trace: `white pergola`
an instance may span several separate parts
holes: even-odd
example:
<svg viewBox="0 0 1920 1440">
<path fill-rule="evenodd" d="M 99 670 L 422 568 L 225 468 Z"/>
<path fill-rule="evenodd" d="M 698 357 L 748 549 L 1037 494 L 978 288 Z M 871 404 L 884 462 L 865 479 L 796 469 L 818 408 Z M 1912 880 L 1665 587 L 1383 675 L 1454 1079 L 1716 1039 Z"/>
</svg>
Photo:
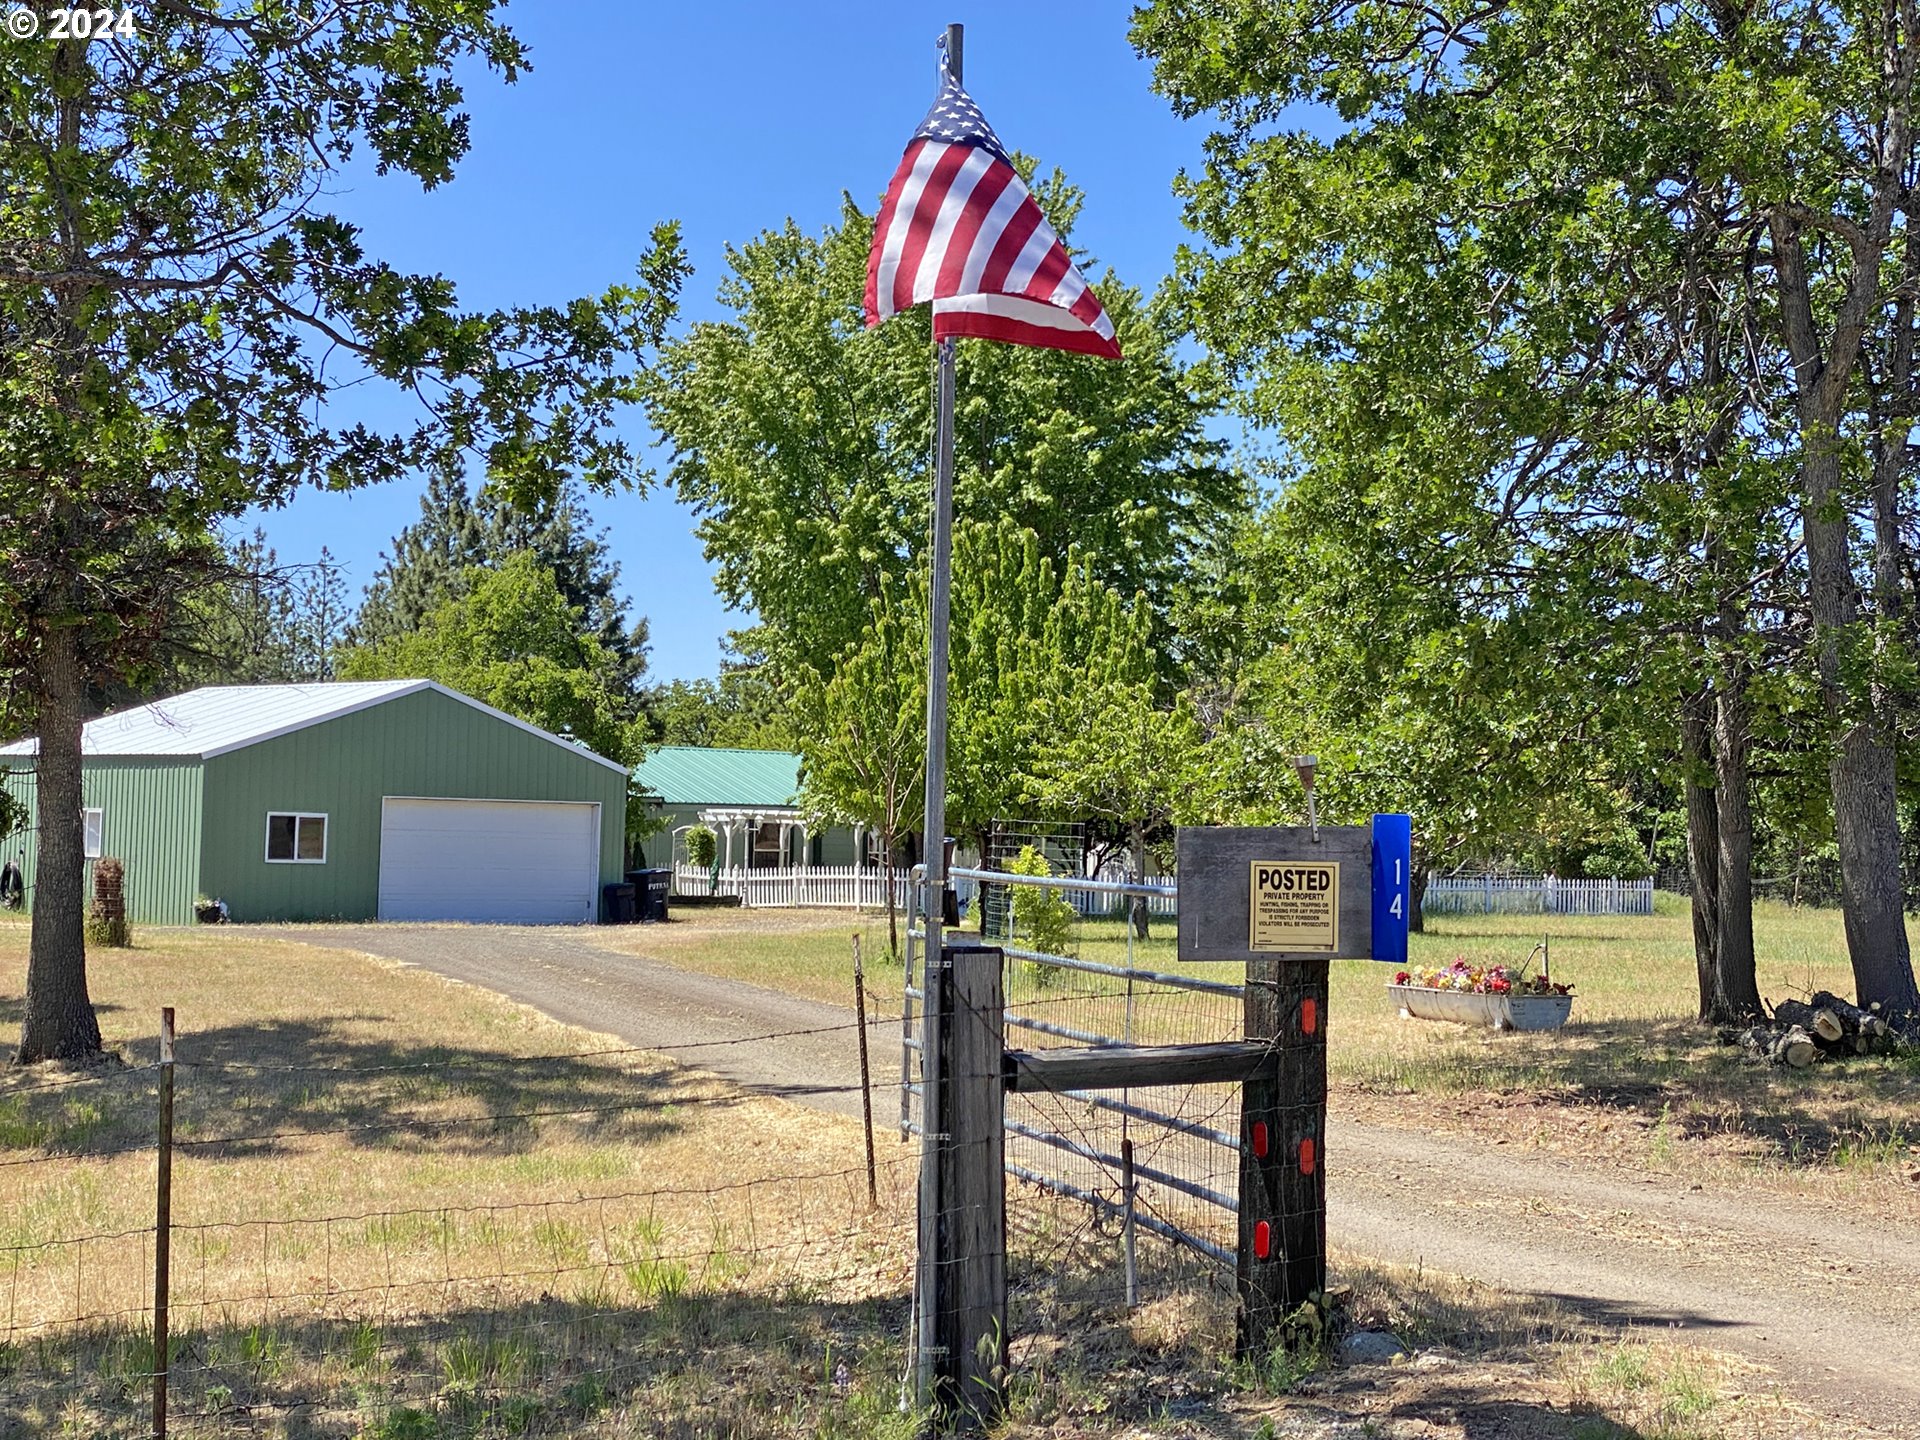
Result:
<svg viewBox="0 0 1920 1440">
<path fill-rule="evenodd" d="M 801 832 L 803 852 L 810 837 L 809 829 L 797 808 L 772 806 L 715 806 L 699 810 L 698 821 L 714 831 L 721 843 L 719 858 L 724 869 L 734 869 L 734 838 L 737 832 L 741 838 L 741 864 L 751 866 L 753 839 L 763 825 L 771 823 L 779 825 L 781 864 L 790 864 L 790 842 L 794 830 Z"/>
<path fill-rule="evenodd" d="M 682 836 L 697 823 L 714 831 L 719 844 L 718 859 L 723 869 L 734 868 L 734 836 L 739 833 L 741 841 L 741 861 L 748 862 L 751 858 L 753 837 L 762 825 L 771 822 L 781 826 L 781 854 L 786 857 L 793 831 L 801 832 L 803 852 L 812 832 L 797 808 L 770 806 L 714 806 L 701 808 L 695 821 L 675 827 L 671 834 L 678 848 L 683 848 Z M 854 868 L 870 869 L 867 843 L 874 828 L 861 822 L 850 826 L 853 838 Z"/>
</svg>

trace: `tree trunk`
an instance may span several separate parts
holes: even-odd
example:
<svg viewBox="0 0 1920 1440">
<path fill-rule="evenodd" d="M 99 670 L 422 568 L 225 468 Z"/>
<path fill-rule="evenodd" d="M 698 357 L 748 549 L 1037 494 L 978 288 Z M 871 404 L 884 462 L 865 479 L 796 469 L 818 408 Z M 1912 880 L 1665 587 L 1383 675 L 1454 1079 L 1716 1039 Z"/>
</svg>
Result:
<svg viewBox="0 0 1920 1440">
<path fill-rule="evenodd" d="M 1410 867 L 1408 902 L 1409 906 L 1408 923 L 1410 933 L 1425 933 L 1424 916 L 1424 896 L 1428 885 L 1429 873 L 1424 857 L 1416 845 L 1413 851 Z"/>
<path fill-rule="evenodd" d="M 1858 1002 L 1865 1005 L 1877 1002 L 1895 1011 L 1920 1010 L 1903 912 L 1896 793 L 1895 756 L 1891 743 L 1877 733 L 1877 725 L 1861 724 L 1848 732 L 1830 766 L 1841 871 L 1845 925 Z"/>
<path fill-rule="evenodd" d="M 1756 980 L 1752 911 L 1752 824 L 1747 763 L 1751 741 L 1747 679 L 1739 658 L 1729 655 L 1720 667 L 1715 699 L 1714 763 L 1716 782 L 1713 797 L 1717 813 L 1716 858 L 1717 944 L 1712 1012 L 1701 1017 L 1718 1024 L 1750 1019 L 1763 1013 Z"/>
<path fill-rule="evenodd" d="M 1858 1001 L 1903 1010 L 1919 1007 L 1901 900 L 1895 756 L 1891 736 L 1847 684 L 1848 650 L 1857 646 L 1860 631 L 1848 512 L 1843 491 L 1839 426 L 1879 283 L 1880 254 L 1856 253 L 1831 333 L 1823 346 L 1799 222 L 1778 209 L 1770 219 L 1773 265 L 1788 353 L 1794 366 L 1802 480 L 1801 511 L 1816 659 L 1824 704 L 1840 737 L 1829 765 L 1841 873 L 1844 920 Z M 1898 186 L 1877 186 L 1873 230 L 1882 231 L 1880 212 Z"/>
<path fill-rule="evenodd" d="M 1873 586 L 1876 650 L 1869 695 L 1875 753 L 1867 763 L 1881 773 L 1875 784 L 1887 793 L 1884 829 L 1878 832 L 1887 848 L 1886 884 L 1901 945 L 1896 953 L 1879 957 L 1870 992 L 1855 962 L 1856 986 L 1862 1004 L 1878 1000 L 1891 1008 L 1920 1011 L 1920 1003 L 1904 926 L 1905 893 L 1898 817 L 1897 741 L 1900 699 L 1892 677 L 1909 660 L 1898 637 L 1904 633 L 1907 607 L 1903 575 L 1900 502 L 1913 426 L 1904 417 L 1912 398 L 1916 345 L 1914 285 L 1920 284 L 1920 242 L 1909 227 L 1903 237 L 1903 290 L 1895 302 L 1886 375 L 1888 395 L 1874 447 L 1873 508 Z"/>
<path fill-rule="evenodd" d="M 1134 822 L 1131 827 L 1131 877 L 1136 884 L 1145 884 L 1146 832 L 1144 822 Z M 1147 897 L 1143 894 L 1132 896 L 1129 908 L 1132 931 L 1135 938 L 1143 941 L 1149 938 L 1150 923 Z"/>
<path fill-rule="evenodd" d="M 1848 693 L 1843 650 L 1858 626 L 1845 514 L 1839 503 L 1839 456 L 1828 447 L 1807 456 L 1808 492 L 1803 520 L 1823 698 L 1842 731 L 1829 766 L 1842 884 L 1843 913 L 1858 1002 L 1880 1003 L 1898 1011 L 1920 1008 L 1906 931 L 1901 889 L 1896 764 L 1892 740 L 1873 711 Z"/>
<path fill-rule="evenodd" d="M 890 830 L 883 829 L 881 835 L 883 851 L 882 860 L 882 874 L 889 935 L 890 955 L 896 964 L 901 956 L 898 928 L 893 837 Z"/>
<path fill-rule="evenodd" d="M 1718 889 L 1719 865 L 1718 810 L 1712 780 L 1710 705 L 1705 691 L 1688 695 L 1682 700 L 1681 731 L 1692 917 L 1699 999 L 1699 1020 L 1717 1024 L 1719 913 Z"/>
<path fill-rule="evenodd" d="M 83 1058 L 101 1053 L 101 1035 L 88 992 L 83 931 L 84 884 L 82 759 L 83 685 L 72 631 L 57 627 L 50 630 L 43 643 L 37 681 L 38 724 L 37 799 L 39 835 L 24 1018 L 17 1062 Z"/>
</svg>

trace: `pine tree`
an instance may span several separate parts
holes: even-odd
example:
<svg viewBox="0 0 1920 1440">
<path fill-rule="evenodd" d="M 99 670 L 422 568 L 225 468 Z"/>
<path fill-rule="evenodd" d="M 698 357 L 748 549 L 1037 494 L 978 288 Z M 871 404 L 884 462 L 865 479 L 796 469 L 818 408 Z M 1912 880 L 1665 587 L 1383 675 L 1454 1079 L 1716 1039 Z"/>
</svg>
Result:
<svg viewBox="0 0 1920 1440">
<path fill-rule="evenodd" d="M 339 565 L 325 545 L 314 565 L 303 567 L 293 583 L 292 654 L 291 679 L 323 682 L 334 678 L 336 653 L 344 641 L 350 614 L 347 586 Z"/>
<path fill-rule="evenodd" d="M 384 645 L 417 633 L 428 618 L 449 602 L 467 597 L 476 577 L 500 570 L 516 556 L 531 555 L 539 567 L 549 572 L 566 604 L 581 614 L 581 638 L 591 638 L 614 657 L 617 706 L 627 720 L 640 714 L 649 640 L 647 619 L 631 620 L 627 601 L 618 594 L 619 564 L 611 558 L 606 529 L 593 529 L 576 486 L 563 486 L 554 504 L 537 512 L 519 508 L 485 490 L 475 499 L 458 476 L 436 475 L 421 500 L 421 517 L 397 535 L 344 638 L 350 647 Z"/>
<path fill-rule="evenodd" d="M 352 645 L 376 644 L 412 633 L 441 605 L 463 594 L 467 569 L 485 562 L 484 528 L 461 477 L 441 472 L 432 477 L 420 502 L 421 519 L 401 531 L 370 586 L 345 638 Z"/>
</svg>

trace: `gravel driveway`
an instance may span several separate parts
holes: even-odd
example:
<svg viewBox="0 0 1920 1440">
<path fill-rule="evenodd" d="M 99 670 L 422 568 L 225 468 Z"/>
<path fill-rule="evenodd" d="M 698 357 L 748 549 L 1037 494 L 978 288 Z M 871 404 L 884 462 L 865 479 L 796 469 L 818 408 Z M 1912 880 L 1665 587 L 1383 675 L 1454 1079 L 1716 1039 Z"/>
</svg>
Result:
<svg viewBox="0 0 1920 1440">
<path fill-rule="evenodd" d="M 756 1090 L 856 1118 L 860 1115 L 858 1044 L 851 1010 L 598 947 L 566 927 L 375 924 L 276 928 L 262 932 L 278 939 L 359 952 L 409 964 L 508 996 L 563 1022 L 617 1037 L 628 1044 L 651 1049 Z M 898 1017 L 869 1023 L 877 1125 L 897 1114 L 900 1035 Z"/>
</svg>

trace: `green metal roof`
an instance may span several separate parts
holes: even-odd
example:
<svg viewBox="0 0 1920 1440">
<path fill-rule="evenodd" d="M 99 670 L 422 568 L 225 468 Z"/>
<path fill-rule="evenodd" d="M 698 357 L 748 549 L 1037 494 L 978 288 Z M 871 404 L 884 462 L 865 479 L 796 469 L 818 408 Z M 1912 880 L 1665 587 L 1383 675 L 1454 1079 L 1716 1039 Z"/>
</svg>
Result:
<svg viewBox="0 0 1920 1440">
<path fill-rule="evenodd" d="M 800 756 L 781 751 L 674 746 L 662 746 L 650 751 L 634 772 L 641 788 L 667 805 L 795 806 L 798 800 Z"/>
</svg>

